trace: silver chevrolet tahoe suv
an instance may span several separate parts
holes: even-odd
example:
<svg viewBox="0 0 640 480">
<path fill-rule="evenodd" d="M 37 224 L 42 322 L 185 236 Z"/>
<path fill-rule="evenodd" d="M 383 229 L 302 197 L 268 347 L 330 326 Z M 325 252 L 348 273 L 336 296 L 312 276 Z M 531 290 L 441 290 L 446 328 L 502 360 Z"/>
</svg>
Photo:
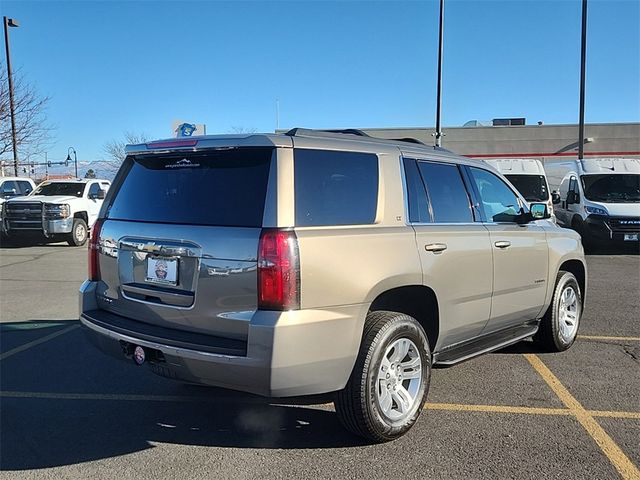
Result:
<svg viewBox="0 0 640 480">
<path fill-rule="evenodd" d="M 356 130 L 329 132 L 295 129 L 287 133 L 192 137 L 128 146 L 127 157 L 107 195 L 89 244 L 89 276 L 80 289 L 81 322 L 91 340 L 105 352 L 149 366 L 154 373 L 178 380 L 250 392 L 271 397 L 300 396 L 333 392 L 337 414 L 347 429 L 372 441 L 390 441 L 409 431 L 424 407 L 432 366 L 448 366 L 532 337 L 546 351 L 563 351 L 574 343 L 583 309 L 587 276 L 579 234 L 552 224 L 545 203 L 529 206 L 506 179 L 486 164 L 407 139 L 393 141 L 372 138 Z"/>
</svg>

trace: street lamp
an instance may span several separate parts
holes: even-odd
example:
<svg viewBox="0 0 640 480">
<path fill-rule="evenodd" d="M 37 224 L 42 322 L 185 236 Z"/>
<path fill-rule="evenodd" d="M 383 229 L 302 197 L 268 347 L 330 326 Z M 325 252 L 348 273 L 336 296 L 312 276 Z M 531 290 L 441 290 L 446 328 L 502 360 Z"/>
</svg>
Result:
<svg viewBox="0 0 640 480">
<path fill-rule="evenodd" d="M 72 150 L 74 154 L 75 170 L 75 177 L 78 178 L 77 159 L 77 154 L 74 148 L 75 147 L 69 147 L 68 150 L 68 155 L 66 159 L 67 162 L 71 161 L 70 153 Z"/>
<path fill-rule="evenodd" d="M 9 38 L 8 27 L 19 27 L 17 20 L 4 16 L 3 19 L 5 44 L 7 65 L 8 81 L 10 104 L 10 112 L 12 131 L 12 144 L 13 148 L 14 170 L 15 176 L 18 176 L 18 165 L 17 144 L 16 135 L 15 118 L 14 105 L 13 86 L 10 55 Z"/>
</svg>

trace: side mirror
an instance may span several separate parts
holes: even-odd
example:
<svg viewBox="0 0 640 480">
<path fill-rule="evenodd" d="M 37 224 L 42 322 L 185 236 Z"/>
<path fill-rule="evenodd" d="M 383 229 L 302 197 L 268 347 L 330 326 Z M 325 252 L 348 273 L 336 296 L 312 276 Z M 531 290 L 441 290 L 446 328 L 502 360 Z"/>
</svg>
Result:
<svg viewBox="0 0 640 480">
<path fill-rule="evenodd" d="M 554 204 L 558 204 L 561 202 L 561 198 L 560 194 L 556 191 L 553 191 L 551 195 L 553 205 Z"/>
<path fill-rule="evenodd" d="M 530 214 L 532 219 L 535 220 L 546 219 L 551 218 L 550 212 L 549 212 L 546 203 L 532 203 L 530 206 Z"/>
<path fill-rule="evenodd" d="M 100 189 L 97 194 L 96 197 L 97 199 L 101 199 L 101 200 L 105 199 L 106 195 L 106 191 L 102 189 Z"/>
<path fill-rule="evenodd" d="M 566 204 L 576 204 L 580 202 L 580 196 L 578 192 L 573 191 L 569 191 L 567 194 Z"/>
</svg>

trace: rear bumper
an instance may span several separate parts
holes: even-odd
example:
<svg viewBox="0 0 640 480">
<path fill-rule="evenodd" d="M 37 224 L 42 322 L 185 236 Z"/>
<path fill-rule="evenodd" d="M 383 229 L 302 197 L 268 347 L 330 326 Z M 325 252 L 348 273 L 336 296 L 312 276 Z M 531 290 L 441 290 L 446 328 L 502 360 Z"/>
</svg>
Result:
<svg viewBox="0 0 640 480">
<path fill-rule="evenodd" d="M 152 352 L 149 364 L 154 373 L 180 380 L 248 392 L 271 397 L 297 396 L 331 392 L 344 388 L 352 370 L 359 347 L 367 305 L 333 307 L 321 310 L 304 310 L 284 312 L 255 311 L 251 319 L 245 349 L 236 341 L 222 345 L 212 345 L 211 337 L 197 334 L 166 330 L 161 338 L 146 331 L 143 323 L 128 319 L 118 326 L 105 321 L 106 315 L 115 316 L 98 309 L 95 303 L 95 282 L 86 281 L 80 289 L 80 319 L 86 333 L 92 342 L 104 352 L 126 360 L 126 351 L 136 344 Z M 139 330 L 130 326 L 139 324 Z"/>
</svg>

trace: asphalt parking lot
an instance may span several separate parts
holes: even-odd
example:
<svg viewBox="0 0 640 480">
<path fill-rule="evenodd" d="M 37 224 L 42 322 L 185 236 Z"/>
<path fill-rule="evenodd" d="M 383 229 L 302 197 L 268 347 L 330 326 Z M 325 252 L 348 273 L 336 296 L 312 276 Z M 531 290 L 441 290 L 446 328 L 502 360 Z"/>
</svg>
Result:
<svg viewBox="0 0 640 480">
<path fill-rule="evenodd" d="M 576 345 L 563 354 L 542 354 L 526 343 L 447 369 L 434 370 L 426 411 L 410 434 L 392 443 L 371 446 L 343 431 L 326 399 L 318 399 L 319 404 L 282 404 L 243 394 L 176 383 L 155 376 L 140 367 L 103 356 L 86 342 L 77 319 L 77 290 L 85 275 L 86 248 L 60 244 L 25 248 L 0 248 L 0 466 L 2 478 L 309 478 L 342 478 L 519 479 L 562 478 L 581 479 L 640 478 L 640 256 L 627 255 L 589 255 L 589 283 L 586 309 Z"/>
</svg>

